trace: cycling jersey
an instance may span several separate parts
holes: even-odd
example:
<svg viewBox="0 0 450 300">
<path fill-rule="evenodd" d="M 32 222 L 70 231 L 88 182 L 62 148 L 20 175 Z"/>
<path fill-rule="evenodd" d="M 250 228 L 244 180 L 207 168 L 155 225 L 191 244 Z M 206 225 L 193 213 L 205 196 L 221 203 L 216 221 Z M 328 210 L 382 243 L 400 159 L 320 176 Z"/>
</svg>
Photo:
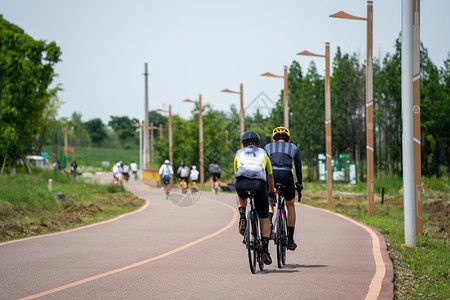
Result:
<svg viewBox="0 0 450 300">
<path fill-rule="evenodd" d="M 264 148 L 267 152 L 270 157 L 271 163 L 272 161 L 273 170 L 280 170 L 291 171 L 292 167 L 292 160 L 294 160 L 297 179 L 299 183 L 302 183 L 302 166 L 300 156 L 300 152 L 298 148 L 294 144 L 282 141 L 274 142 L 267 144 Z"/>
<path fill-rule="evenodd" d="M 250 145 L 237 151 L 234 158 L 234 168 L 236 179 L 241 177 L 253 179 L 258 179 L 266 181 L 266 174 L 272 174 L 272 165 L 270 160 L 266 153 L 263 149 Z"/>
<path fill-rule="evenodd" d="M 169 176 L 173 174 L 173 170 L 171 166 L 169 165 L 164 164 L 160 167 L 159 172 L 159 174 L 163 176 Z"/>
</svg>

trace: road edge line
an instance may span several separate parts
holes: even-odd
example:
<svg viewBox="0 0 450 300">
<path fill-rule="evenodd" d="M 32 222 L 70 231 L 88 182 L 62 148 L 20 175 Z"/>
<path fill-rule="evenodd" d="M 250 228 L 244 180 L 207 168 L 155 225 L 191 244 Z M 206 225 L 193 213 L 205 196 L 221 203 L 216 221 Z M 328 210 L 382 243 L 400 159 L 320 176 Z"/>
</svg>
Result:
<svg viewBox="0 0 450 300">
<path fill-rule="evenodd" d="M 344 219 L 364 229 L 368 233 L 372 240 L 372 252 L 376 268 L 375 273 L 373 277 L 369 286 L 369 290 L 364 299 L 366 300 L 373 299 L 378 299 L 381 293 L 382 289 L 383 281 L 387 273 L 386 266 L 381 252 L 381 248 L 380 239 L 378 235 L 373 228 L 349 217 L 333 211 L 304 204 L 298 204 L 298 205 L 326 212 Z"/>
</svg>

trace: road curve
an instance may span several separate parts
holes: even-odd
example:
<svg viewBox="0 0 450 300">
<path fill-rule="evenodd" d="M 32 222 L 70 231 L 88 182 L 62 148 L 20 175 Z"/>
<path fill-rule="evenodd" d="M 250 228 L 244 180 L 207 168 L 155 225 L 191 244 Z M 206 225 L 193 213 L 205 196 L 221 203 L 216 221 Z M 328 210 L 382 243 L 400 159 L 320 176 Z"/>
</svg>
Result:
<svg viewBox="0 0 450 300">
<path fill-rule="evenodd" d="M 237 232 L 237 217 L 234 195 L 203 192 L 195 204 L 188 207 L 181 207 L 166 199 L 161 189 L 151 188 L 139 182 L 130 181 L 126 187 L 149 204 L 139 211 L 110 221 L 74 230 L 11 242 L 0 243 L 0 299 L 179 299 L 183 298 L 210 299 L 260 298 L 327 299 L 393 299 L 393 272 L 382 235 L 367 226 L 337 214 L 303 205 L 297 205 L 297 225 L 295 236 L 298 247 L 296 251 L 287 253 L 287 265 L 282 269 L 276 268 L 276 250 L 271 242 L 270 249 L 274 263 L 255 275 L 250 273 L 245 247 L 242 243 L 242 238 Z"/>
</svg>

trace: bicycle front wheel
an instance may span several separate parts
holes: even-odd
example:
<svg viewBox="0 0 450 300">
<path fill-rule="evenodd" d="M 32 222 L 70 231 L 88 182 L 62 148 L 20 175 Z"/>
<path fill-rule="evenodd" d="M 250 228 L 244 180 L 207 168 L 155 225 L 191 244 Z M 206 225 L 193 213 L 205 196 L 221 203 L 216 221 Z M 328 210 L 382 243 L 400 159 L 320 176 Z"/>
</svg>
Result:
<svg viewBox="0 0 450 300">
<path fill-rule="evenodd" d="M 248 252 L 249 263 L 251 272 L 255 275 L 256 269 L 256 261 L 257 257 L 256 248 L 257 247 L 256 242 L 256 238 L 254 228 L 255 228 L 254 223 L 255 223 L 251 212 L 250 210 L 247 214 L 247 224 L 245 234 L 246 243 L 246 247 Z"/>
</svg>

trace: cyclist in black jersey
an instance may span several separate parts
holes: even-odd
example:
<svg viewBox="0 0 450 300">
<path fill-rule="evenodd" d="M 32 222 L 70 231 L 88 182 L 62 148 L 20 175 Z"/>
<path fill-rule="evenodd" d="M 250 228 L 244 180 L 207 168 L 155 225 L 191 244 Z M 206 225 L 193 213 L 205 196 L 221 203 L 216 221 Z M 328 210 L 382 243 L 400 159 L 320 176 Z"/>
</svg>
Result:
<svg viewBox="0 0 450 300">
<path fill-rule="evenodd" d="M 288 129 L 284 127 L 278 127 L 273 130 L 273 142 L 264 147 L 270 158 L 272 163 L 274 182 L 283 184 L 285 188 L 281 190 L 285 198 L 288 215 L 287 225 L 288 229 L 288 243 L 287 248 L 292 251 L 296 249 L 297 246 L 293 239 L 296 220 L 295 206 L 293 201 L 295 197 L 295 189 L 292 168 L 292 161 L 294 160 L 297 179 L 297 186 L 299 191 L 303 190 L 302 177 L 302 166 L 300 156 L 300 152 L 296 145 L 290 143 L 290 134 Z M 272 228 L 273 206 L 273 201 L 269 201 L 269 220 Z"/>
<path fill-rule="evenodd" d="M 268 248 L 270 233 L 270 224 L 268 218 L 269 207 L 267 185 L 268 182 L 270 194 L 273 202 L 274 185 L 271 162 L 265 150 L 259 148 L 260 142 L 260 137 L 256 132 L 248 131 L 242 135 L 241 140 L 244 147 L 237 151 L 234 157 L 234 169 L 236 180 L 235 185 L 238 196 L 237 203 L 240 215 L 239 226 L 240 235 L 244 235 L 247 221 L 245 215 L 247 201 L 245 191 L 252 190 L 256 192 L 254 200 L 261 226 L 262 256 L 265 264 L 270 264 L 272 262 Z"/>
</svg>

